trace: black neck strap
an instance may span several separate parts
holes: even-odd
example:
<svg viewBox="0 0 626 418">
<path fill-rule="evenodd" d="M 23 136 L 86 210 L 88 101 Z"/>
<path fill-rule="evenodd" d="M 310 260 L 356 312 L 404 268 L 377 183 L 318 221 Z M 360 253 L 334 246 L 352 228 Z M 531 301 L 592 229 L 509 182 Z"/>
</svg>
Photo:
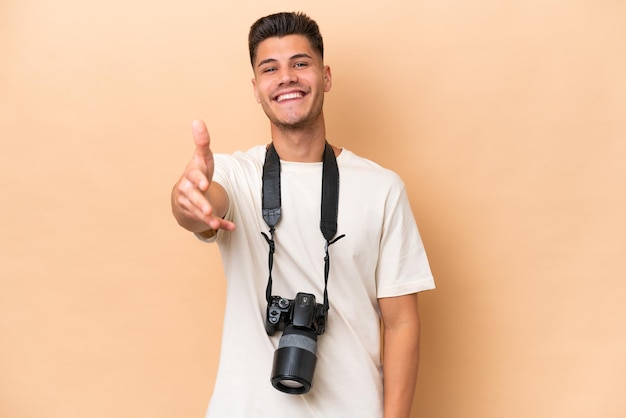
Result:
<svg viewBox="0 0 626 418">
<path fill-rule="evenodd" d="M 339 194 L 339 172 L 334 152 L 331 146 L 326 141 L 323 161 L 320 230 L 326 241 L 325 247 L 324 286 L 324 306 L 327 312 L 329 307 L 327 287 L 330 268 L 329 246 L 345 236 L 341 235 L 334 240 L 337 230 L 338 198 Z M 266 299 L 269 304 L 272 294 L 272 279 L 273 257 L 275 249 L 274 231 L 280 220 L 281 214 L 280 159 L 273 145 L 269 144 L 267 151 L 263 168 L 262 189 L 262 212 L 264 220 L 270 229 L 269 235 L 262 233 L 269 245 L 269 253 L 268 258 L 269 274 L 266 292 Z"/>
</svg>

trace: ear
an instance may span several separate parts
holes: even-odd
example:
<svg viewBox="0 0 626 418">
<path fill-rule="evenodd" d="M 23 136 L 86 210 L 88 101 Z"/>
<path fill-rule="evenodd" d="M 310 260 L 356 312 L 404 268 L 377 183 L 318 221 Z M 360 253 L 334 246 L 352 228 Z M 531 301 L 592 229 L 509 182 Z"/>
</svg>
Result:
<svg viewBox="0 0 626 418">
<path fill-rule="evenodd" d="M 324 92 L 329 92 L 332 86 L 332 76 L 330 66 L 326 65 L 323 70 L 324 76 Z"/>
<path fill-rule="evenodd" d="M 253 87 L 253 91 L 255 98 L 255 100 L 258 102 L 256 103 L 261 103 L 261 101 L 257 87 L 255 78 L 252 78 L 251 80 Z"/>
</svg>

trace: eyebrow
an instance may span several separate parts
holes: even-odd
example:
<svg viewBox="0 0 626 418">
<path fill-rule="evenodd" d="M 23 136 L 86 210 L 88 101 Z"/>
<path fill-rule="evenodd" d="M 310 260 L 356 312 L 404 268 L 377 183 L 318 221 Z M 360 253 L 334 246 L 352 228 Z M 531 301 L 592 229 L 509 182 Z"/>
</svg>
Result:
<svg viewBox="0 0 626 418">
<path fill-rule="evenodd" d="M 312 57 L 308 54 L 304 53 L 300 53 L 294 55 L 290 57 L 290 60 L 294 60 L 304 58 L 312 59 Z M 278 61 L 277 59 L 273 58 L 268 58 L 263 60 L 258 63 L 257 68 L 269 63 L 273 63 Z"/>
</svg>

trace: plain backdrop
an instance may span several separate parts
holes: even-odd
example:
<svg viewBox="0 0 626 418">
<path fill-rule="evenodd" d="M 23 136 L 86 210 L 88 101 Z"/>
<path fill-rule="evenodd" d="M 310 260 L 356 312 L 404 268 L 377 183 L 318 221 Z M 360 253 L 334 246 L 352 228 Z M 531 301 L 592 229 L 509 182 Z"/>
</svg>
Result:
<svg viewBox="0 0 626 418">
<path fill-rule="evenodd" d="M 626 336 L 625 277 L 626 147 L 626 3 L 620 0 L 444 0 L 216 2 L 193 0 L 158 2 L 143 0 L 1 0 L 0 11 L 0 418 L 202 418 L 211 394 L 219 351 L 225 280 L 216 247 L 202 243 L 177 226 L 170 213 L 169 192 L 194 150 L 189 124 L 197 117 L 207 121 L 216 151 L 229 152 L 269 141 L 269 125 L 253 97 L 246 34 L 256 18 L 278 11 L 304 10 L 320 23 L 326 45 L 326 63 L 332 67 L 334 87 L 325 99 L 329 140 L 395 170 L 404 178 L 439 288 L 421 295 L 422 359 L 413 418 L 620 418 L 625 416 Z"/>
</svg>

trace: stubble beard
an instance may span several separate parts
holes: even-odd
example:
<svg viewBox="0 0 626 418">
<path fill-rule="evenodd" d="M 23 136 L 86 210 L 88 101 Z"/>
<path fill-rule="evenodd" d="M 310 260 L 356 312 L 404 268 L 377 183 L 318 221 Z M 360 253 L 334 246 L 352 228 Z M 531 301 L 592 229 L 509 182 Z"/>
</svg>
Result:
<svg viewBox="0 0 626 418">
<path fill-rule="evenodd" d="M 282 120 L 275 116 L 275 114 L 271 111 L 269 107 L 263 107 L 265 113 L 273 126 L 282 131 L 289 132 L 308 130 L 312 128 L 318 120 L 322 113 L 323 105 L 323 97 L 319 104 L 310 109 L 310 111 L 299 118 L 293 118 L 293 120 Z M 287 119 L 292 119 L 288 117 Z"/>
</svg>

